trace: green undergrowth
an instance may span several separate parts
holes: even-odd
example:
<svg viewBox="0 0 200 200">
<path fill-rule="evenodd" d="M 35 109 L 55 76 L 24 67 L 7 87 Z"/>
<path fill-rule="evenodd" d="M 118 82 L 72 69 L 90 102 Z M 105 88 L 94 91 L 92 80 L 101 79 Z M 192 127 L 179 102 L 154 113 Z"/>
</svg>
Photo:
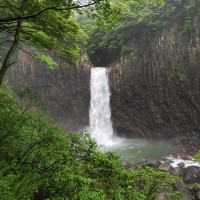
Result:
<svg viewBox="0 0 200 200">
<path fill-rule="evenodd" d="M 118 156 L 112 152 L 102 153 L 94 140 L 91 139 L 88 133 L 75 133 L 67 134 L 51 120 L 42 117 L 31 113 L 28 109 L 25 109 L 10 95 L 2 89 L 0 91 L 0 169 L 0 200 L 14 200 L 18 199 L 23 200 L 34 199 L 59 200 L 63 199 L 76 200 L 102 200 L 106 199 L 125 200 L 152 200 L 157 199 L 160 194 L 164 194 L 167 199 L 181 199 L 181 194 L 172 191 L 172 182 L 180 181 L 177 178 L 170 175 L 145 166 L 140 166 L 137 170 L 125 169 L 120 161 Z"/>
<path fill-rule="evenodd" d="M 195 160 L 198 162 L 200 162 L 200 150 L 198 150 L 197 154 L 195 156 Z"/>
</svg>

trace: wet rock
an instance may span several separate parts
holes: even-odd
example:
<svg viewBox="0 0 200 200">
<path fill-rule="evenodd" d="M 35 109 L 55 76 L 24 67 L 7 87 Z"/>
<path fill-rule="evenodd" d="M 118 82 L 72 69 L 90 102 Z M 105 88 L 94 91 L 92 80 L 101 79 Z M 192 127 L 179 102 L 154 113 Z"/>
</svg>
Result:
<svg viewBox="0 0 200 200">
<path fill-rule="evenodd" d="M 187 141 L 187 136 L 183 135 L 184 136 L 178 136 L 171 139 L 173 140 L 171 140 L 173 144 L 180 144 L 185 141 Z"/>
<path fill-rule="evenodd" d="M 166 172 L 170 172 L 170 173 L 174 172 L 174 168 L 168 163 L 163 163 L 157 168 L 161 171 Z"/>
<path fill-rule="evenodd" d="M 178 164 L 177 167 L 173 167 L 173 171 L 172 174 L 176 176 L 182 176 L 182 172 L 185 167 L 185 164 L 182 162 Z"/>
<path fill-rule="evenodd" d="M 125 168 L 128 169 L 132 168 L 132 163 L 131 162 L 123 161 L 122 163 Z"/>
<path fill-rule="evenodd" d="M 182 155 L 181 158 L 185 160 L 192 160 L 194 159 L 190 156 L 186 155 Z"/>
<path fill-rule="evenodd" d="M 200 167 L 194 166 L 190 166 L 188 167 L 183 169 L 183 179 L 185 183 L 193 184 L 194 183 L 200 183 Z"/>
<path fill-rule="evenodd" d="M 182 200 L 192 200 L 193 198 L 189 191 L 185 186 L 185 185 L 179 182 L 177 182 L 173 184 L 174 191 L 177 191 L 181 193 L 182 195 Z"/>
<path fill-rule="evenodd" d="M 153 159 L 149 160 L 147 160 L 147 164 L 149 167 L 158 168 L 161 164 L 161 162 L 157 160 Z"/>
<path fill-rule="evenodd" d="M 122 163 L 125 168 L 128 169 L 135 169 L 135 170 L 143 163 L 138 162 L 134 162 L 124 161 Z"/>
<path fill-rule="evenodd" d="M 173 168 L 174 170 L 173 175 L 178 176 L 180 176 L 182 171 L 182 168 L 178 167 Z"/>
<path fill-rule="evenodd" d="M 191 194 L 192 195 L 194 200 L 200 200 L 200 186 L 196 185 L 190 185 L 189 190 Z"/>
<path fill-rule="evenodd" d="M 186 163 L 182 162 L 178 164 L 178 167 L 181 169 L 185 168 L 185 164 Z"/>
</svg>

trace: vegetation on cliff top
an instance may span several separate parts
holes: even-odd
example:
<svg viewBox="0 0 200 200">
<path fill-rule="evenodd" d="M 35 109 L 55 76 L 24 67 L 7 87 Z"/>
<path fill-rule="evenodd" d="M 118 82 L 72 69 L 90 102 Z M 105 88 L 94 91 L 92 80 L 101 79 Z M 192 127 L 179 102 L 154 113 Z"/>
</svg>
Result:
<svg viewBox="0 0 200 200">
<path fill-rule="evenodd" d="M 86 47 L 87 53 L 94 62 L 101 58 L 109 55 L 110 59 L 108 63 L 102 63 L 106 65 L 115 60 L 119 60 L 121 56 L 125 55 L 129 55 L 130 53 L 134 53 L 134 49 L 131 48 L 130 41 L 139 37 L 146 32 L 148 32 L 148 37 L 158 35 L 160 30 L 171 25 L 173 23 L 178 23 L 182 26 L 182 30 L 180 30 L 184 39 L 187 40 L 193 34 L 195 34 L 193 23 L 194 16 L 198 16 L 200 13 L 200 0 L 180 0 L 172 1 L 169 0 L 165 1 L 147 1 L 139 3 L 128 1 L 121 6 L 121 18 L 118 22 L 114 22 L 110 19 L 106 19 L 101 21 L 101 22 L 89 19 L 88 24 L 86 21 L 81 15 L 78 21 L 87 34 L 87 39 L 88 38 Z"/>
</svg>

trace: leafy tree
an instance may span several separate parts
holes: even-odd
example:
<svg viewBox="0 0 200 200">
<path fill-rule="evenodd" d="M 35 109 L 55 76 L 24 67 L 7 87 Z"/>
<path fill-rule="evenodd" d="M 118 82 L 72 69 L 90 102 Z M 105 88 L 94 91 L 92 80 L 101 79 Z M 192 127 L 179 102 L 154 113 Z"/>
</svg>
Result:
<svg viewBox="0 0 200 200">
<path fill-rule="evenodd" d="M 136 200 L 155 200 L 161 192 L 167 196 L 174 195 L 172 188 L 171 183 L 178 180 L 167 173 L 160 172 L 145 166 L 140 167 L 138 170 L 129 170 L 125 169 L 120 161 L 118 156 L 110 152 L 104 153 L 100 152 L 98 147 L 94 140 L 91 139 L 87 133 L 81 133 L 65 134 L 63 130 L 58 127 L 51 121 L 32 114 L 26 110 L 22 109 L 19 103 L 16 103 L 13 98 L 0 90 L 0 153 L 0 195 L 2 200 L 11 200 L 18 199 L 22 200 L 33 199 L 44 199 L 55 200 L 64 199 L 75 200 L 79 199 L 104 200 L 110 199 L 127 200 L 135 199 Z M 23 91 L 21 94 L 27 97 L 30 92 Z M 175 199 L 181 199 L 180 197 Z"/>
<path fill-rule="evenodd" d="M 101 12 L 104 16 L 109 15 L 110 6 L 107 0 L 92 0 L 84 2 L 85 1 L 57 0 L 58 1 L 50 0 L 0 0 L 0 47 L 3 48 L 8 47 L 7 52 L 4 48 L 4 57 L 1 64 L 0 71 L 0 85 L 7 69 L 14 63 L 13 56 L 17 48 L 21 49 L 34 57 L 41 60 L 50 66 L 50 68 L 54 68 L 57 64 L 47 55 L 46 51 L 51 51 L 51 54 L 58 56 L 64 59 L 68 62 L 74 64 L 79 57 L 80 51 L 79 44 L 79 38 L 80 30 L 79 26 L 74 19 L 73 16 L 75 12 L 81 13 L 82 12 L 90 13 L 95 10 L 95 13 Z M 35 48 L 28 51 L 24 49 L 22 44 L 30 45 Z M 37 50 L 39 49 L 43 52 Z"/>
<path fill-rule="evenodd" d="M 4 75 L 7 70 L 15 61 L 13 57 L 17 49 L 24 51 L 35 58 L 39 59 L 48 65 L 52 69 L 58 65 L 52 58 L 55 55 L 60 57 L 73 65 L 79 59 L 81 50 L 80 45 L 83 33 L 74 18 L 74 14 L 84 14 L 88 17 L 96 18 L 96 24 L 106 29 L 112 29 L 114 24 L 124 19 L 124 15 L 130 12 L 127 0 L 93 0 L 85 1 L 57 0 L 0 0 L 0 54 L 4 58 L 0 59 L 1 64 L 0 69 L 0 85 L 1 85 Z M 146 0 L 132 0 L 132 7 L 137 8 L 141 2 L 146 2 Z M 35 48 L 24 49 L 24 44 Z M 155 1 L 151 0 L 147 2 Z"/>
</svg>

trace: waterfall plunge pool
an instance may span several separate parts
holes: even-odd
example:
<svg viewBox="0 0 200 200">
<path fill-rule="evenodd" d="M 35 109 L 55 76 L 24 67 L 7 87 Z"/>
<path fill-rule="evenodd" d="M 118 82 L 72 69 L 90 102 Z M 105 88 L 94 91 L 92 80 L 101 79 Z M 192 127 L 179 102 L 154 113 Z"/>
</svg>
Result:
<svg viewBox="0 0 200 200">
<path fill-rule="evenodd" d="M 98 144 L 103 145 L 102 150 L 105 151 L 111 151 L 115 152 L 119 154 L 122 160 L 137 161 L 141 161 L 146 159 L 159 158 L 165 154 L 169 154 L 175 152 L 179 149 L 177 146 L 174 146 L 169 143 L 162 141 L 157 141 L 138 139 L 126 139 L 116 138 L 114 135 L 114 131 L 112 125 L 111 119 L 110 98 L 111 92 L 110 94 L 109 81 L 108 70 L 103 67 L 95 67 L 91 68 L 90 89 L 90 93 L 91 97 L 90 102 L 90 108 L 89 112 L 90 124 L 89 132 L 90 132 L 92 138 L 96 140 Z"/>
<path fill-rule="evenodd" d="M 121 160 L 126 161 L 144 161 L 148 159 L 158 159 L 165 155 L 168 155 L 176 152 L 180 150 L 180 146 L 171 144 L 171 143 L 164 141 L 160 141 L 141 139 L 127 139 L 119 138 L 121 139 L 117 139 L 116 143 L 110 146 L 102 146 L 103 151 L 108 151 L 115 152 L 119 155 Z"/>
</svg>

